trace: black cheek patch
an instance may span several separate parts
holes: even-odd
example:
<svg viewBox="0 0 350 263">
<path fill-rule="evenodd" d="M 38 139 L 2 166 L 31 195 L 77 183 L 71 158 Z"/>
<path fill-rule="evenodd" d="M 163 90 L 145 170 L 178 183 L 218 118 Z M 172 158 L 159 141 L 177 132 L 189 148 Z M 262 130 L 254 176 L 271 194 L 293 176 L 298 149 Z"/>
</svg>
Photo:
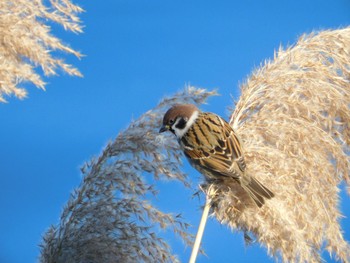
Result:
<svg viewBox="0 0 350 263">
<path fill-rule="evenodd" d="M 184 129 L 186 125 L 186 123 L 187 123 L 185 119 L 181 118 L 178 123 L 177 123 L 175 127 L 178 129 Z"/>
</svg>

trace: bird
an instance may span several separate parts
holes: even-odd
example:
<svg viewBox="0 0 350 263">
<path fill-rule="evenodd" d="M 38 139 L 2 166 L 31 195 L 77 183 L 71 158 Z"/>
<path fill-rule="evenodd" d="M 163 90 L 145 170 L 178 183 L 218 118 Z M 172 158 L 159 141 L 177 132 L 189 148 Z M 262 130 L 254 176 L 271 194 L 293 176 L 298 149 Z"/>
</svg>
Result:
<svg viewBox="0 0 350 263">
<path fill-rule="evenodd" d="M 165 113 L 159 133 L 169 131 L 175 135 L 189 163 L 210 181 L 223 181 L 227 179 L 236 181 L 247 193 L 259 208 L 263 206 L 266 199 L 270 199 L 275 196 L 269 189 L 252 176 L 247 173 L 246 164 L 243 153 L 241 140 L 231 126 L 222 118 L 218 115 L 208 112 L 203 112 L 192 104 L 175 104 Z"/>
</svg>

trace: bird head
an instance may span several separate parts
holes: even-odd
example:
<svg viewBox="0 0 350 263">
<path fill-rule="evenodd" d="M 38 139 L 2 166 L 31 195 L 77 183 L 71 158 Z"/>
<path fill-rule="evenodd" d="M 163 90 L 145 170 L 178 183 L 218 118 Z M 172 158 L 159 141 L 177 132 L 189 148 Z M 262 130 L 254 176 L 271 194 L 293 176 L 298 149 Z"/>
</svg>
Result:
<svg viewBox="0 0 350 263">
<path fill-rule="evenodd" d="M 195 105 L 189 104 L 176 104 L 167 111 L 164 116 L 163 120 L 163 124 L 159 131 L 161 133 L 167 131 L 169 131 L 176 135 L 176 137 L 181 138 L 185 134 L 195 121 L 198 117 L 199 109 Z"/>
</svg>

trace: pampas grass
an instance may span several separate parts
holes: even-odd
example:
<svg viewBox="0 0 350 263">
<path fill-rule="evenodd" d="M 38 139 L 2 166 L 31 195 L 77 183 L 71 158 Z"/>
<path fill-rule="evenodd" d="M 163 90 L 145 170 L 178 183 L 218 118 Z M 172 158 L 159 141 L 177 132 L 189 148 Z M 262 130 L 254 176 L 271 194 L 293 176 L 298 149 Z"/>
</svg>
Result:
<svg viewBox="0 0 350 263">
<path fill-rule="evenodd" d="M 170 229 L 184 240 L 186 244 L 192 245 L 193 239 L 187 229 L 188 225 L 179 215 L 167 214 L 157 209 L 147 200 L 147 196 L 156 195 L 155 185 L 147 184 L 145 178 L 153 175 L 156 179 L 164 178 L 181 181 L 187 187 L 187 176 L 181 170 L 181 152 L 177 142 L 170 136 L 163 136 L 158 133 L 163 114 L 170 105 L 177 103 L 192 103 L 201 104 L 210 96 L 216 93 L 189 87 L 188 88 L 160 102 L 158 106 L 147 112 L 138 119 L 134 121 L 111 142 L 105 147 L 99 157 L 93 159 L 82 167 L 83 181 L 71 196 L 62 213 L 59 224 L 51 227 L 46 233 L 41 244 L 40 262 L 50 263 L 117 262 L 178 262 L 177 256 L 173 255 L 170 247 L 159 235 L 159 229 Z"/>
<path fill-rule="evenodd" d="M 324 249 L 341 262 L 350 262 L 350 247 L 343 237 L 339 221 L 342 215 L 339 209 L 339 187 L 342 181 L 346 182 L 350 194 L 350 168 L 349 155 L 350 133 L 350 28 L 303 35 L 295 45 L 285 50 L 281 49 L 276 53 L 273 61 L 268 61 L 251 75 L 241 88 L 241 95 L 232 114 L 230 122 L 243 141 L 248 172 L 254 176 L 275 193 L 275 197 L 269 201 L 260 209 L 253 205 L 248 197 L 239 187 L 219 184 L 213 185 L 214 193 L 209 195 L 214 216 L 222 223 L 256 237 L 256 240 L 266 247 L 269 254 L 275 257 L 277 261 L 290 262 L 321 262 Z M 210 185 L 204 184 L 204 191 L 208 190 Z"/>
<path fill-rule="evenodd" d="M 20 85 L 26 82 L 34 84 L 38 88 L 45 89 L 45 83 L 40 75 L 40 70 L 47 76 L 56 75 L 59 69 L 70 75 L 81 76 L 81 73 L 75 68 L 68 64 L 61 58 L 54 55 L 57 51 L 68 53 L 80 58 L 81 54 L 73 49 L 51 34 L 50 23 L 54 22 L 64 27 L 64 29 L 76 33 L 82 32 L 82 28 L 77 14 L 83 11 L 81 8 L 71 3 L 70 0 L 52 0 L 48 1 L 36 0 L 14 0 L 10 1 L 0 1 L 0 30 L 1 34 L 0 49 L 1 58 L 0 69 L 0 102 L 6 102 L 5 97 L 13 95 L 21 100 L 27 96 L 27 91 Z"/>
</svg>

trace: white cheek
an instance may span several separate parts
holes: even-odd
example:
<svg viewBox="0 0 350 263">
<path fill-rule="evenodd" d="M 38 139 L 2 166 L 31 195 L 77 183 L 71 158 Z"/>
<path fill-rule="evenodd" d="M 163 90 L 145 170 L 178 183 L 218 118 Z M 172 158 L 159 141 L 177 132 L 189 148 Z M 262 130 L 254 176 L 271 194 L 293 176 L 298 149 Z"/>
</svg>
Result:
<svg viewBox="0 0 350 263">
<path fill-rule="evenodd" d="M 175 127 L 175 124 L 173 128 L 173 129 L 177 138 L 181 138 L 186 132 L 187 124 L 185 128 L 186 129 L 179 129 Z"/>
<path fill-rule="evenodd" d="M 197 118 L 199 113 L 198 111 L 195 111 L 187 122 L 186 125 L 184 129 L 180 129 L 176 128 L 176 126 L 180 120 L 181 119 L 177 119 L 172 128 L 173 128 L 174 131 L 177 138 L 181 138 L 188 130 L 193 124 Z"/>
</svg>

